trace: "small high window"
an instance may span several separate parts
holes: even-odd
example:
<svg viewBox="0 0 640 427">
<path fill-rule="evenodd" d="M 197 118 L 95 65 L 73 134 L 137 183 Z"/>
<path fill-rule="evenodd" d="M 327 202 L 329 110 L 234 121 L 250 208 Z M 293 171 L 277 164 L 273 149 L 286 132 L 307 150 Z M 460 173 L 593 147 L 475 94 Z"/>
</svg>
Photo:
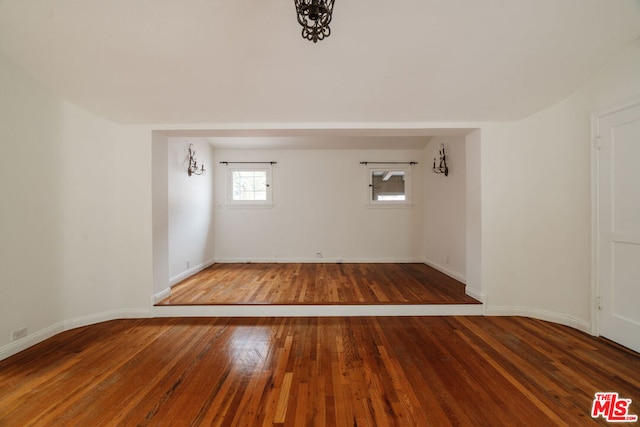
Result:
<svg viewBox="0 0 640 427">
<path fill-rule="evenodd" d="M 247 206 L 267 206 L 271 205 L 271 167 L 253 167 L 249 166 L 237 167 L 229 167 L 228 176 L 228 197 L 230 205 Z"/>
<path fill-rule="evenodd" d="M 394 166 L 390 168 L 368 168 L 368 201 L 370 205 L 411 205 L 411 193 L 410 168 Z"/>
</svg>

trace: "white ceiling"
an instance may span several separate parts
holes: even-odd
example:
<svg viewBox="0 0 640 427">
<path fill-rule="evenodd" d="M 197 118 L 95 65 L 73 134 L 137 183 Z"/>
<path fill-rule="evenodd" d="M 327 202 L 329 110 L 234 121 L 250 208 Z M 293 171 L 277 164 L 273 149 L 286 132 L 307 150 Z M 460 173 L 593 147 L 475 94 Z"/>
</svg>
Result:
<svg viewBox="0 0 640 427">
<path fill-rule="evenodd" d="M 174 124 L 185 123 L 392 123 L 505 120 L 518 119 L 557 102 L 573 92 L 620 50 L 640 37 L 640 0 L 336 0 L 331 37 L 316 44 L 302 39 L 291 0 L 0 0 L 0 50 L 57 94 L 101 116 L 120 123 Z"/>
<path fill-rule="evenodd" d="M 195 130 L 191 129 L 171 129 L 158 132 L 172 139 L 182 142 L 190 142 L 194 140 L 203 140 L 216 149 L 366 149 L 402 149 L 409 150 L 424 149 L 433 136 L 449 137 L 449 141 L 455 141 L 474 131 L 474 128 L 445 128 L 383 129 L 370 127 L 366 129 L 348 129 L 344 128 L 320 129 L 251 129 L 247 130 L 235 129 L 222 130 L 208 129 Z"/>
</svg>

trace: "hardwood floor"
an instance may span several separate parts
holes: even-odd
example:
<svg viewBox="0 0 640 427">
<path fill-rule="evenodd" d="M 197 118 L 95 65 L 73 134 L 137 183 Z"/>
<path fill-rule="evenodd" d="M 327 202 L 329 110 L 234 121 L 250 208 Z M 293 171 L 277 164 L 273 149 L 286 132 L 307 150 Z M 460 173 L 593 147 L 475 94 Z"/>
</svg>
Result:
<svg viewBox="0 0 640 427">
<path fill-rule="evenodd" d="M 603 418 L 593 419 L 589 416 L 595 392 L 612 390 L 633 401 L 629 412 L 640 415 L 640 355 L 566 327 L 536 320 L 514 317 L 352 317 L 348 318 L 182 318 L 111 321 L 65 332 L 0 362 L 0 426 L 144 426 L 149 425 L 302 426 L 485 426 L 607 425 Z"/>
<path fill-rule="evenodd" d="M 172 288 L 172 294 L 156 305 L 255 304 L 289 304 L 293 305 L 322 304 L 477 304 L 480 302 L 465 294 L 464 284 L 424 264 L 258 264 L 247 263 L 243 264 L 215 264 Z"/>
</svg>

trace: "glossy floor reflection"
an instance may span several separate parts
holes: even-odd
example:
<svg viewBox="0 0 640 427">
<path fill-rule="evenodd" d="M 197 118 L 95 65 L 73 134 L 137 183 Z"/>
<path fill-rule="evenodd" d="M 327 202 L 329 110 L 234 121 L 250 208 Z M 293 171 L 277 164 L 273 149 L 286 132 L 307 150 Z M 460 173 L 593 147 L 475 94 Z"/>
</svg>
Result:
<svg viewBox="0 0 640 427">
<path fill-rule="evenodd" d="M 148 425 L 315 426 L 394 425 L 398 426 L 457 425 L 572 425 L 606 424 L 602 419 L 594 420 L 589 417 L 594 392 L 613 390 L 634 402 L 631 413 L 638 413 L 640 355 L 566 327 L 536 320 L 513 317 L 352 317 L 344 318 L 183 318 L 111 321 L 65 332 L 0 363 L 0 426 L 48 425 L 81 426 L 91 425 L 126 426 Z"/>
</svg>

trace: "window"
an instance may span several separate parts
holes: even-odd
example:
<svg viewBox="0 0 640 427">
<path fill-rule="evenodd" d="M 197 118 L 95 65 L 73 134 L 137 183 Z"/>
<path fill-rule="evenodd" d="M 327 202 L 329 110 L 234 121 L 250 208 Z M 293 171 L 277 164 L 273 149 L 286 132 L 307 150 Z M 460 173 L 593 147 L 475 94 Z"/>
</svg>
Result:
<svg viewBox="0 0 640 427">
<path fill-rule="evenodd" d="M 230 204 L 240 206 L 267 206 L 271 205 L 271 167 L 229 167 L 228 180 L 228 196 Z"/>
<path fill-rule="evenodd" d="M 368 168 L 368 203 L 373 206 L 378 205 L 378 206 L 411 205 L 411 192 L 410 167 L 402 167 L 395 166 L 391 168 Z"/>
<path fill-rule="evenodd" d="M 233 192 L 232 199 L 235 201 L 267 201 L 267 175 L 266 171 L 256 170 L 238 170 L 232 172 L 232 178 Z"/>
</svg>

